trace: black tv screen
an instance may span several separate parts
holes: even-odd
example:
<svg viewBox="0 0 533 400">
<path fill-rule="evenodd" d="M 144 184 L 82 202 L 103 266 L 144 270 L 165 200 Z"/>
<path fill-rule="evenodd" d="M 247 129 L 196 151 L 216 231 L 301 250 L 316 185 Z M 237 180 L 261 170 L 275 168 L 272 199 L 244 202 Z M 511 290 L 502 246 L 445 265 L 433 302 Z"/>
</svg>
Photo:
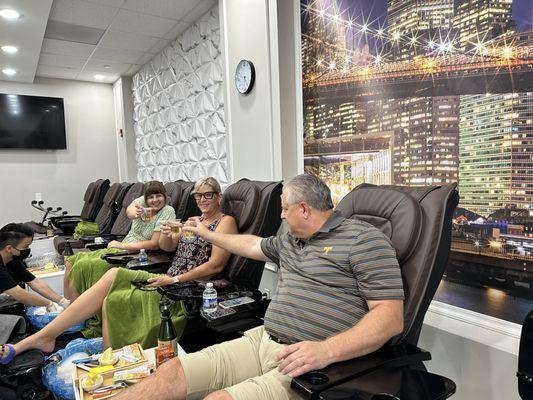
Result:
<svg viewBox="0 0 533 400">
<path fill-rule="evenodd" d="M 66 140 L 64 110 L 63 98 L 43 97 L 0 93 L 0 148 L 41 149 L 66 149 Z"/>
</svg>

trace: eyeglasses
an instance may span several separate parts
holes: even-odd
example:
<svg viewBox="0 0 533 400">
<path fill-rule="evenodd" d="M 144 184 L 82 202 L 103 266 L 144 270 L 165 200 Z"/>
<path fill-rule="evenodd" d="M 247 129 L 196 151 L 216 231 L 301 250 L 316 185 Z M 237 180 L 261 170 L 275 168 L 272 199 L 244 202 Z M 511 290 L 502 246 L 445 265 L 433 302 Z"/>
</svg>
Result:
<svg viewBox="0 0 533 400">
<path fill-rule="evenodd" d="M 202 199 L 202 197 L 208 200 L 213 199 L 218 192 L 212 191 L 208 192 L 200 193 L 198 192 L 192 193 L 193 198 L 198 201 Z"/>
</svg>

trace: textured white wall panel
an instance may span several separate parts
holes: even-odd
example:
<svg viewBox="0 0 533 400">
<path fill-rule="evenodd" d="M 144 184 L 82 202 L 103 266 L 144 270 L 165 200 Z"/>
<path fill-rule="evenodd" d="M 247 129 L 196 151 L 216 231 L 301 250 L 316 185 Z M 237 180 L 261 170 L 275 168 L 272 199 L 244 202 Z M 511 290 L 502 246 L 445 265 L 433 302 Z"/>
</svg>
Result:
<svg viewBox="0 0 533 400">
<path fill-rule="evenodd" d="M 226 167 L 226 150 L 224 114 L 223 76 L 222 61 L 220 51 L 220 39 L 218 5 L 206 14 L 139 71 L 133 78 L 134 128 L 136 139 L 136 157 L 138 168 L 138 181 L 146 181 L 156 179 L 166 182 L 181 179 L 193 181 L 204 175 L 214 176 L 225 186 L 228 182 Z"/>
</svg>

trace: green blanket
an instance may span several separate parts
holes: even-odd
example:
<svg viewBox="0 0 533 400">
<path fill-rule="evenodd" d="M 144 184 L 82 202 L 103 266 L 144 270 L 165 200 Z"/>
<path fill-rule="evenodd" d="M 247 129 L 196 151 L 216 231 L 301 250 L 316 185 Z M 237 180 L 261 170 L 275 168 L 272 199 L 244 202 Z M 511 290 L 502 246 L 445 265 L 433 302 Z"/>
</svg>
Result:
<svg viewBox="0 0 533 400">
<path fill-rule="evenodd" d="M 72 267 L 69 277 L 77 293 L 81 294 L 96 283 L 113 265 L 102 259 L 100 255 L 122 251 L 119 249 L 107 249 L 107 248 L 89 252 L 80 252 L 68 257 L 67 260 L 71 263 Z M 87 326 L 81 333 L 86 337 L 97 337 L 102 336 L 101 325 L 101 313 L 99 313 L 87 321 Z"/>
<path fill-rule="evenodd" d="M 146 279 L 156 276 L 145 271 L 135 271 L 120 268 L 104 302 L 106 321 L 106 326 L 111 346 L 115 349 L 135 342 L 139 343 L 145 348 L 157 346 L 157 338 L 161 321 L 159 307 L 161 296 L 156 290 L 147 291 L 138 289 L 130 283 L 134 279 Z M 186 324 L 186 315 L 181 302 L 174 302 L 171 309 L 172 321 L 179 340 Z"/>
<path fill-rule="evenodd" d="M 99 228 L 97 224 L 93 222 L 83 221 L 78 223 L 76 227 L 73 235 L 74 239 L 79 239 L 80 237 L 87 236 L 93 236 L 98 234 L 99 232 Z"/>
</svg>

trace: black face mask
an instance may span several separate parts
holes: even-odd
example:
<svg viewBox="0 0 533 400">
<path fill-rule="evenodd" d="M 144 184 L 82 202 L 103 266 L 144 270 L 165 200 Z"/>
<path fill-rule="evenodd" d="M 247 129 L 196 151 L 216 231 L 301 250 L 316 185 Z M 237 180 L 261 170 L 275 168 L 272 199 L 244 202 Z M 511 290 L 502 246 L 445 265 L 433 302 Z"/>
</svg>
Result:
<svg viewBox="0 0 533 400">
<path fill-rule="evenodd" d="M 18 248 L 20 254 L 18 255 L 13 255 L 13 259 L 16 260 L 21 261 L 25 259 L 30 255 L 31 251 L 31 249 L 29 248 L 27 249 L 19 250 Z"/>
</svg>

